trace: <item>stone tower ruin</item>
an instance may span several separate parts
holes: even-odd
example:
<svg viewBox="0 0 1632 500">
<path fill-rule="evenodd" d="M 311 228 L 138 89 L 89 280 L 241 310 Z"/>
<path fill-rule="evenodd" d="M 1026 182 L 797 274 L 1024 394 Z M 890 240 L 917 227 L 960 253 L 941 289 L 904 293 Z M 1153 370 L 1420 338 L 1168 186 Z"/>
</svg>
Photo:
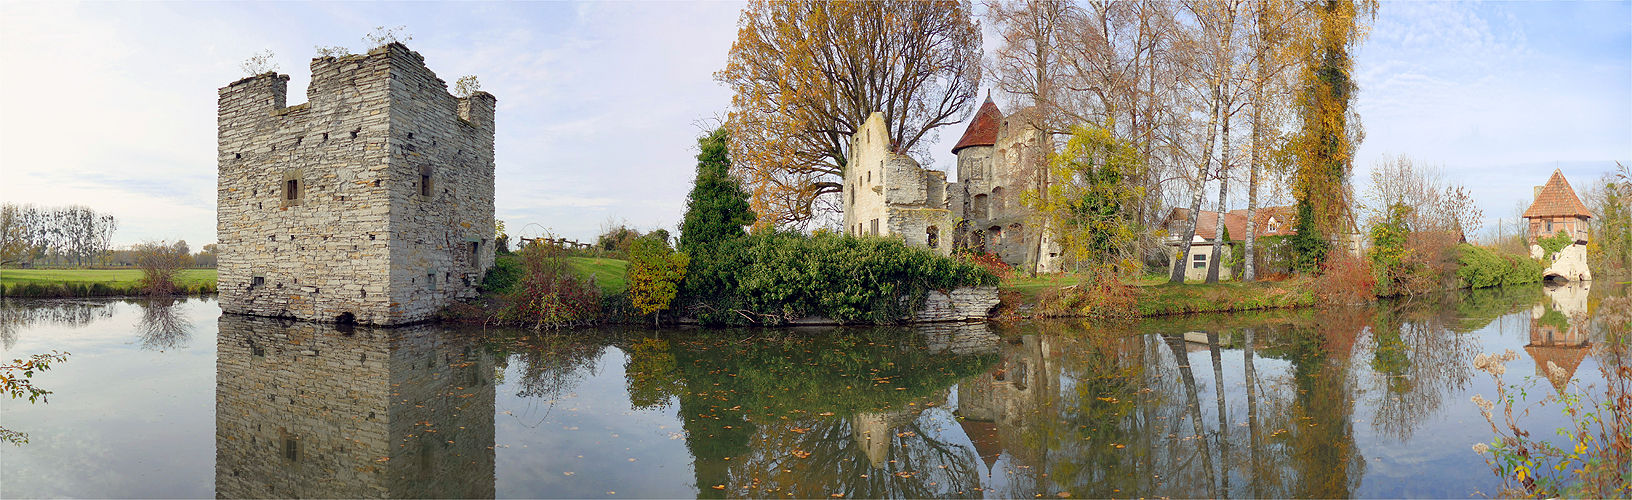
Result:
<svg viewBox="0 0 1632 500">
<path fill-rule="evenodd" d="M 424 65 L 423 56 L 396 42 L 363 54 L 312 59 L 308 103 L 286 107 L 287 75 L 269 73 L 242 79 L 218 90 L 218 291 L 224 312 L 324 322 L 397 325 L 424 321 L 455 298 L 475 296 L 477 285 L 494 260 L 494 96 L 481 91 L 462 99 L 449 94 L 446 83 Z"/>
</svg>

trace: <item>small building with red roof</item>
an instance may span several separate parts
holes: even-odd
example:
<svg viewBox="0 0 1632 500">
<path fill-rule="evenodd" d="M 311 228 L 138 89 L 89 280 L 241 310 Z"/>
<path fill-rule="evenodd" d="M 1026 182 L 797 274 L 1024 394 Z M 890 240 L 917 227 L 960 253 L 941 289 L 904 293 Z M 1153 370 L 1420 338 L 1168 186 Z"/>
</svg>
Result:
<svg viewBox="0 0 1632 500">
<path fill-rule="evenodd" d="M 1592 279 L 1587 265 L 1586 248 L 1589 239 L 1588 220 L 1595 216 L 1580 200 L 1560 170 L 1555 170 L 1545 185 L 1536 187 L 1533 202 L 1523 214 L 1529 225 L 1528 236 L 1532 257 L 1543 260 L 1547 267 L 1543 274 L 1545 278 L 1583 281 Z M 1539 240 L 1553 237 L 1560 234 L 1567 235 L 1570 243 L 1561 249 L 1550 253 L 1542 247 Z"/>
</svg>

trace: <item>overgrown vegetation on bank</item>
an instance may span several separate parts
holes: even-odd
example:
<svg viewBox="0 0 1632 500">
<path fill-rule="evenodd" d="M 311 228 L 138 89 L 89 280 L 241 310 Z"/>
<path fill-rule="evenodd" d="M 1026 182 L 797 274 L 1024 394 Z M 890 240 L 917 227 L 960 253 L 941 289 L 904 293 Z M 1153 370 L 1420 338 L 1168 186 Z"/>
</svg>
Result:
<svg viewBox="0 0 1632 500">
<path fill-rule="evenodd" d="M 897 240 L 874 237 L 855 238 L 826 233 L 809 236 L 795 233 L 767 231 L 720 242 L 693 259 L 694 265 L 682 288 L 680 312 L 708 325 L 782 324 L 810 316 L 819 316 L 843 323 L 895 324 L 917 312 L 929 290 L 947 290 L 964 286 L 996 286 L 999 278 L 978 265 L 933 254 L 927 250 L 912 248 Z"/>
</svg>

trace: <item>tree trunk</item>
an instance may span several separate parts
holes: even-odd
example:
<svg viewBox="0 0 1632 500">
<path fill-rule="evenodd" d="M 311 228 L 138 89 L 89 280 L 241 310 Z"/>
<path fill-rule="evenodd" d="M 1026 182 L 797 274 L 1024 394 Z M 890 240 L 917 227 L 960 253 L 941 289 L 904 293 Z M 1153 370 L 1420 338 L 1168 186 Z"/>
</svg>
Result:
<svg viewBox="0 0 1632 500">
<path fill-rule="evenodd" d="M 1196 177 L 1191 183 L 1192 199 L 1187 227 L 1180 245 L 1180 251 L 1170 277 L 1169 283 L 1183 283 L 1189 264 L 1188 260 L 1192 242 L 1195 236 L 1196 228 L 1203 197 L 1206 179 L 1210 169 L 1213 152 L 1213 144 L 1217 137 L 1217 127 L 1219 111 L 1220 89 L 1216 79 L 1212 84 L 1212 96 L 1207 139 L 1204 149 L 1203 160 Z"/>
</svg>

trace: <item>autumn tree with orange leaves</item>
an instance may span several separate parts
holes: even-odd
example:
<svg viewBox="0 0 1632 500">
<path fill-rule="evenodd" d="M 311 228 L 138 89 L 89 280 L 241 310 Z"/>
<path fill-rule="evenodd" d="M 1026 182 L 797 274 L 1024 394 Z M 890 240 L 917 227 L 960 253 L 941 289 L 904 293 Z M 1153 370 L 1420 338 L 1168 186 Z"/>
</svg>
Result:
<svg viewBox="0 0 1632 500">
<path fill-rule="evenodd" d="M 744 8 L 726 68 L 714 76 L 734 90 L 730 119 L 732 165 L 752 194 L 752 209 L 760 216 L 756 226 L 801 228 L 824 214 L 839 211 L 836 194 L 842 191 L 850 138 L 873 111 L 883 113 L 897 151 L 928 162 L 927 146 L 935 140 L 935 129 L 963 121 L 972 109 L 980 86 L 981 33 L 967 2 L 894 0 L 871 2 L 785 1 L 755 0 Z"/>
</svg>

